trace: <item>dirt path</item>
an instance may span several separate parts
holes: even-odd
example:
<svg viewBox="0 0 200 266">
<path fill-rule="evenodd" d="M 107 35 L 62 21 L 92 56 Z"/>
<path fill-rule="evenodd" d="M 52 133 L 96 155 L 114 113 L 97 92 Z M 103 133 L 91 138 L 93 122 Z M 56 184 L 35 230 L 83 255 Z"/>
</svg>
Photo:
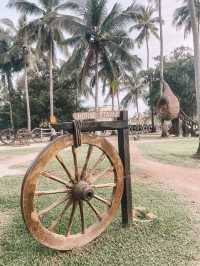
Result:
<svg viewBox="0 0 200 266">
<path fill-rule="evenodd" d="M 180 167 L 168 164 L 163 164 L 159 162 L 147 160 L 142 156 L 137 144 L 141 143 L 141 141 L 139 142 L 130 141 L 131 163 L 133 163 L 136 169 L 135 171 L 135 175 L 145 178 L 151 178 L 151 180 L 165 184 L 177 192 L 186 196 L 191 200 L 195 202 L 200 203 L 200 169 L 197 169 Z M 34 160 L 38 153 L 39 152 L 34 152 L 26 155 L 10 156 L 6 156 L 0 160 L 0 177 L 12 175 L 22 175 L 26 172 L 26 167 L 12 167 L 17 165 L 26 166 L 30 164 Z M 109 139 L 114 144 L 116 144 L 116 139 Z M 0 147 L 0 151 L 1 149 L 10 149 L 6 147 Z M 44 144 L 40 146 L 45 146 Z"/>
<path fill-rule="evenodd" d="M 9 150 L 11 155 L 4 155 L 6 156 L 1 155 L 0 158 L 0 177 L 16 175 L 24 175 L 27 169 L 27 165 L 30 165 L 33 160 L 35 159 L 39 152 L 34 151 L 35 148 L 41 148 L 41 149 L 47 145 L 48 144 L 33 144 L 35 145 L 20 147 L 0 146 L 0 151 L 7 151 L 8 154 Z M 30 154 L 22 155 L 12 155 L 12 152 L 17 149 L 19 150 L 30 149 Z M 31 149 L 33 149 L 33 152 L 31 152 Z"/>
<path fill-rule="evenodd" d="M 174 190 L 179 193 L 184 195 L 192 201 L 200 203 L 200 169 L 197 169 L 180 167 L 168 164 L 163 164 L 159 162 L 147 160 L 141 154 L 136 141 L 135 143 L 131 141 L 130 147 L 132 159 L 131 161 L 134 162 L 134 166 L 136 167 L 136 175 L 146 178 L 149 177 L 155 181 L 160 182 L 167 185 Z"/>
<path fill-rule="evenodd" d="M 31 163 L 36 157 L 38 153 L 33 153 L 31 154 L 9 158 L 8 157 L 0 161 L 0 169 L 1 169 L 0 173 L 0 177 L 16 175 L 24 175 L 26 171 L 26 168 L 23 167 L 23 165 L 26 165 Z M 22 165 L 22 167 L 15 169 L 17 168 L 14 168 L 12 169 L 13 166 L 17 166 L 18 165 Z"/>
</svg>

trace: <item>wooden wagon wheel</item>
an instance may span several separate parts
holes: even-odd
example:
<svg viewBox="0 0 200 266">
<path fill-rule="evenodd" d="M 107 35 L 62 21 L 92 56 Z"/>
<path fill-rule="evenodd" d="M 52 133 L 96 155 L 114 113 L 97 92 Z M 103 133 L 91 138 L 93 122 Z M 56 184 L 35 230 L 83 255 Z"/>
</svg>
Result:
<svg viewBox="0 0 200 266">
<path fill-rule="evenodd" d="M 120 204 L 123 191 L 123 166 L 118 154 L 110 143 L 105 139 L 94 135 L 82 134 L 82 146 L 76 149 L 73 145 L 73 138 L 70 136 L 61 136 L 52 143 L 41 153 L 28 171 L 23 182 L 21 198 L 21 207 L 25 223 L 28 229 L 35 239 L 47 247 L 58 250 L 69 250 L 83 246 L 90 242 L 100 235 L 112 221 Z"/>
<path fill-rule="evenodd" d="M 7 145 L 11 145 L 15 142 L 16 138 L 15 133 L 13 129 L 5 129 L 1 131 L 0 135 L 0 139 L 2 143 Z"/>
</svg>

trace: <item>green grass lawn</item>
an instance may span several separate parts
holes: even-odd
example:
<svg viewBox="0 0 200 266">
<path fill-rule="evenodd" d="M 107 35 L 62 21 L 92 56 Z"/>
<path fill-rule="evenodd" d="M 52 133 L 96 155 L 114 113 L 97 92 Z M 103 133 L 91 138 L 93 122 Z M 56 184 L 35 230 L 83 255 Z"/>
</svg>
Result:
<svg viewBox="0 0 200 266">
<path fill-rule="evenodd" d="M 22 179 L 21 177 L 5 177 L 0 179 L 0 265 L 30 266 L 61 265 L 72 266 L 79 265 L 84 266 L 117 265 L 154 266 L 169 265 L 173 266 L 186 265 L 196 265 L 198 260 L 200 261 L 199 251 L 200 243 L 199 238 L 198 217 L 192 213 L 190 204 L 179 198 L 176 194 L 164 190 L 157 186 L 144 184 L 137 181 L 133 188 L 134 206 L 144 206 L 158 215 L 159 220 L 151 224 L 134 225 L 129 229 L 122 228 L 121 223 L 120 213 L 102 236 L 83 249 L 77 250 L 72 252 L 60 253 L 43 247 L 33 239 L 27 232 L 20 213 L 20 190 Z"/>
<path fill-rule="evenodd" d="M 200 168 L 200 160 L 192 158 L 192 157 L 195 153 L 197 151 L 198 145 L 198 138 L 188 138 L 184 139 L 179 139 L 171 141 L 166 139 L 161 142 L 155 141 L 157 140 L 147 143 L 141 143 L 137 145 L 140 149 L 144 157 L 148 159 L 153 160 L 159 161 L 163 163 L 173 164 L 174 165 L 195 168 Z"/>
<path fill-rule="evenodd" d="M 196 266 L 200 259 L 200 242 L 199 238 L 200 228 L 199 224 L 200 220 L 200 213 L 196 214 L 191 207 L 190 203 L 176 195 L 176 194 L 158 186 L 144 183 L 137 181 L 133 186 L 133 200 L 134 206 L 144 206 L 158 216 L 158 220 L 153 223 L 139 224 L 135 224 L 129 229 L 122 228 L 121 223 L 120 210 L 113 222 L 101 236 L 84 248 L 70 252 L 56 252 L 42 246 L 28 234 L 21 216 L 20 205 L 20 190 L 23 177 L 5 177 L 0 179 L 0 265 L 31 266 L 52 266 L 56 265 L 77 266 L 96 266 L 107 265 L 112 266 L 117 265 L 124 266 L 128 265 L 139 266 L 177 266 L 181 265 L 192 266 Z M 47 166 L 58 172 L 58 163 L 53 159 L 49 166 Z M 53 185 L 45 181 L 42 185 L 41 190 L 46 189 Z M 86 214 L 86 223 L 90 224 L 92 220 L 90 213 Z M 81 163 L 87 151 L 83 148 L 80 158 Z M 71 160 L 68 156 L 64 156 L 65 162 L 71 164 Z M 101 171 L 106 165 L 105 161 L 99 169 Z M 101 191 L 102 195 L 106 197 L 108 192 Z M 96 152 L 92 157 L 95 162 Z"/>
</svg>

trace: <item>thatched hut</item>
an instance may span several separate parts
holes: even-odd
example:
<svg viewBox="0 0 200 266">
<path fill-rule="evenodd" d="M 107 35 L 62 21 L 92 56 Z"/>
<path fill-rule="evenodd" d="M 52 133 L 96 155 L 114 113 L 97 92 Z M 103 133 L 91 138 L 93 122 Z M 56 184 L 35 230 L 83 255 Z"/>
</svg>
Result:
<svg viewBox="0 0 200 266">
<path fill-rule="evenodd" d="M 158 115 L 160 119 L 167 121 L 175 119 L 179 116 L 180 110 L 180 104 L 178 98 L 175 96 L 167 82 L 164 82 L 164 90 L 163 95 L 158 102 L 157 107 L 157 115 Z"/>
</svg>

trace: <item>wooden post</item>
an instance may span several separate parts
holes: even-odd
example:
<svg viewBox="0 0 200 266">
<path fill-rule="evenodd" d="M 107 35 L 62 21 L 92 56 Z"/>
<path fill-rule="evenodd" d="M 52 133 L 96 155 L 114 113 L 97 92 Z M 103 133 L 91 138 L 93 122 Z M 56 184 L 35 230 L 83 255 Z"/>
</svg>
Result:
<svg viewBox="0 0 200 266">
<path fill-rule="evenodd" d="M 119 154 L 123 164 L 124 168 L 124 190 L 121 203 L 122 215 L 122 222 L 123 226 L 130 226 L 132 223 L 132 188 L 131 181 L 130 160 L 129 139 L 128 118 L 128 112 L 126 111 L 121 111 L 120 114 L 119 120 L 121 121 L 125 121 L 126 123 L 126 128 L 118 130 L 118 144 Z"/>
</svg>

